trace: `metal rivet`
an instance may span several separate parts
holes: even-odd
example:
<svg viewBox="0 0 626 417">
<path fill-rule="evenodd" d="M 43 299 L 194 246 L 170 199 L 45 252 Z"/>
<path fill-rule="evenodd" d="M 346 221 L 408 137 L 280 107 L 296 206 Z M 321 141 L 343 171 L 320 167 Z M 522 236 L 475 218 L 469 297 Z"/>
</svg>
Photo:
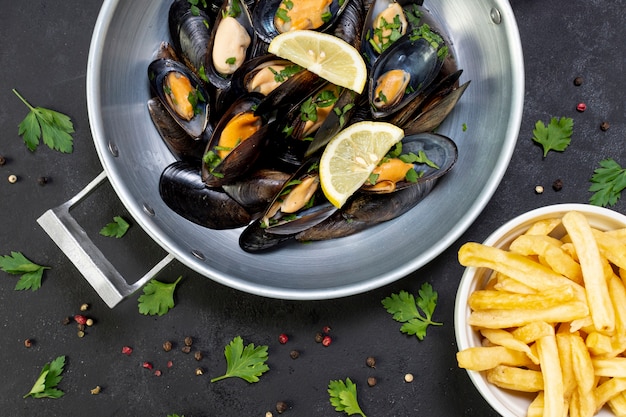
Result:
<svg viewBox="0 0 626 417">
<path fill-rule="evenodd" d="M 111 153 L 114 157 L 118 157 L 119 153 L 119 151 L 117 147 L 114 143 L 110 142 L 108 144 L 108 148 Z"/>
<path fill-rule="evenodd" d="M 193 256 L 194 256 L 200 260 L 204 261 L 205 259 L 205 258 L 204 254 L 199 251 L 196 250 L 192 250 L 191 252 Z"/>
<path fill-rule="evenodd" d="M 146 203 L 144 203 L 143 206 L 143 211 L 150 216 L 153 217 L 155 216 L 155 213 L 153 209 Z"/>
<path fill-rule="evenodd" d="M 494 8 L 492 8 L 490 12 L 490 17 L 493 23 L 498 24 L 500 24 L 502 20 L 500 11 L 498 9 Z"/>
</svg>

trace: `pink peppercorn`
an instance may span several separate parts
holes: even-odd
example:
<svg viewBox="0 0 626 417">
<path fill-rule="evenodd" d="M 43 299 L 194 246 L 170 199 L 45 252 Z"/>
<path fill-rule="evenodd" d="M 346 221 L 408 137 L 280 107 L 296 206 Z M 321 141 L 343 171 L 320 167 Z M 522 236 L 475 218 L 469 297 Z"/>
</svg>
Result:
<svg viewBox="0 0 626 417">
<path fill-rule="evenodd" d="M 586 105 L 585 103 L 581 102 L 576 107 L 577 111 L 582 112 L 584 112 L 585 111 L 587 106 Z"/>
<path fill-rule="evenodd" d="M 160 377 L 162 374 L 161 370 L 155 370 L 154 373 L 155 376 Z"/>
<path fill-rule="evenodd" d="M 328 346 L 332 343 L 332 340 L 330 336 L 324 336 L 324 337 L 321 342 L 323 346 L 327 347 Z"/>
<path fill-rule="evenodd" d="M 122 350 L 121 352 L 126 355 L 130 356 L 133 350 L 131 347 L 127 346 L 123 346 Z"/>
<path fill-rule="evenodd" d="M 288 340 L 288 336 L 284 333 L 280 334 L 278 339 L 280 344 L 286 344 Z"/>
<path fill-rule="evenodd" d="M 147 361 L 143 363 L 142 366 L 144 368 L 151 370 L 153 369 L 153 365 L 149 362 L 147 362 Z"/>
<path fill-rule="evenodd" d="M 173 366 L 173 361 L 171 360 L 170 359 L 167 363 L 167 367 L 170 368 Z"/>
<path fill-rule="evenodd" d="M 331 332 L 331 327 L 329 326 L 324 326 L 322 330 L 322 331 L 324 331 L 322 332 L 327 334 Z"/>
<path fill-rule="evenodd" d="M 81 325 L 85 325 L 87 321 L 87 318 L 83 315 L 78 314 L 74 316 L 74 320 L 79 324 Z"/>
</svg>

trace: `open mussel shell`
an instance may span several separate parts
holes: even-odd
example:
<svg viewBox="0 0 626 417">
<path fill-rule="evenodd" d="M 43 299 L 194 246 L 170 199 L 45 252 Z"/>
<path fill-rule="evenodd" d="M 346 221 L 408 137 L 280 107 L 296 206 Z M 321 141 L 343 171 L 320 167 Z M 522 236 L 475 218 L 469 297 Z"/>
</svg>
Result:
<svg viewBox="0 0 626 417">
<path fill-rule="evenodd" d="M 458 158 L 458 148 L 453 140 L 445 136 L 436 133 L 424 132 L 426 133 L 413 134 L 405 136 L 401 141 L 402 147 L 401 155 L 406 155 L 410 154 L 419 155 L 421 151 L 436 166 L 431 166 L 424 163 L 414 163 L 414 169 L 418 175 L 416 182 L 406 181 L 400 181 L 395 184 L 394 192 L 426 183 L 433 183 L 452 169 Z M 369 190 L 365 185 L 360 191 L 366 192 L 386 194 L 386 191 Z"/>
<path fill-rule="evenodd" d="M 250 222 L 251 218 L 248 212 L 232 198 L 222 190 L 207 187 L 201 179 L 199 166 L 182 161 L 178 161 L 167 166 L 160 177 L 159 186 L 159 193 L 166 205 L 175 212 L 186 219 L 196 224 L 213 229 L 230 229 L 245 226 Z"/>
<path fill-rule="evenodd" d="M 223 4 L 214 22 L 210 39 L 205 46 L 208 51 L 205 68 L 206 76 L 211 84 L 220 89 L 226 89 L 229 85 L 234 72 L 251 58 L 254 43 L 255 35 L 249 10 L 245 3 L 240 0 L 226 0 Z"/>
<path fill-rule="evenodd" d="M 196 7 L 192 10 L 192 6 L 190 2 L 186 0 L 175 0 L 170 7 L 168 16 L 168 20 L 170 35 L 175 49 L 181 56 L 182 61 L 193 70 L 198 75 L 203 67 L 204 68 L 208 53 L 207 46 L 211 38 L 210 22 L 212 20 L 205 11 Z"/>
<path fill-rule="evenodd" d="M 280 6 L 285 0 L 260 0 L 255 5 L 252 16 L 253 25 L 259 38 L 266 43 L 270 43 L 273 38 L 283 31 L 279 25 L 277 28 L 275 17 Z M 324 17 L 320 26 L 316 27 L 305 27 L 302 29 L 310 29 L 322 32 L 329 30 L 335 23 L 351 0 L 308 0 L 299 2 L 309 8 L 318 3 L 322 5 L 327 4 L 328 10 L 323 14 L 329 18 Z M 309 10 L 305 10 L 306 16 L 302 16 L 300 20 L 314 20 Z M 320 12 L 320 19 L 322 12 Z"/>
<path fill-rule="evenodd" d="M 260 156 L 268 141 L 273 127 L 271 123 L 259 116 L 260 128 L 250 136 L 239 142 L 214 166 L 209 166 L 206 160 L 207 154 L 218 154 L 220 150 L 220 140 L 225 129 L 234 118 L 243 114 L 254 114 L 254 109 L 263 98 L 260 94 L 252 93 L 242 97 L 234 103 L 223 115 L 215 127 L 204 153 L 202 168 L 202 179 L 208 186 L 218 187 L 242 177 L 248 173 Z"/>
<path fill-rule="evenodd" d="M 199 138 L 193 138 L 177 123 L 158 98 L 150 98 L 147 103 L 148 111 L 152 121 L 156 128 L 159 134 L 175 157 L 180 160 L 191 160 L 200 161 L 202 157 L 202 153 L 206 146 L 207 141 L 204 134 Z"/>
<path fill-rule="evenodd" d="M 153 92 L 163 104 L 172 117 L 191 137 L 196 138 L 200 137 L 206 128 L 208 123 L 209 113 L 209 94 L 204 87 L 201 81 L 190 69 L 180 62 L 169 59 L 162 59 L 153 60 L 148 68 L 148 76 L 151 88 Z M 166 78 L 171 73 L 177 73 L 190 81 L 191 87 L 195 89 L 197 101 L 194 107 L 194 114 L 192 118 L 188 120 L 182 117 L 168 104 Z"/>
<path fill-rule="evenodd" d="M 293 241 L 294 235 L 281 235 L 268 233 L 266 229 L 260 226 L 259 221 L 254 221 L 243 230 L 239 237 L 239 247 L 246 252 L 252 253 L 265 252 L 277 248 L 283 244 L 288 242 Z"/>
<path fill-rule="evenodd" d="M 267 168 L 258 170 L 243 178 L 222 186 L 225 192 L 245 208 L 249 213 L 257 213 L 265 210 L 285 184 L 291 175 L 285 172 Z"/>
<path fill-rule="evenodd" d="M 372 117 L 379 118 L 390 116 L 408 104 L 434 81 L 443 65 L 443 61 L 438 55 L 438 51 L 425 38 L 411 39 L 410 35 L 405 35 L 386 50 L 378 59 L 373 66 L 369 80 L 368 95 L 372 110 Z M 392 93 L 382 94 L 377 91 L 379 83 L 393 71 L 400 70 L 407 78 L 407 84 L 395 89 Z M 398 100 L 393 100 L 395 95 Z"/>
<path fill-rule="evenodd" d="M 267 234 L 291 235 L 305 230 L 323 221 L 338 209 L 326 199 L 319 182 L 319 158 L 313 158 L 305 161 L 302 165 L 285 184 L 277 194 L 262 217 L 259 221 L 264 224 Z"/>
</svg>

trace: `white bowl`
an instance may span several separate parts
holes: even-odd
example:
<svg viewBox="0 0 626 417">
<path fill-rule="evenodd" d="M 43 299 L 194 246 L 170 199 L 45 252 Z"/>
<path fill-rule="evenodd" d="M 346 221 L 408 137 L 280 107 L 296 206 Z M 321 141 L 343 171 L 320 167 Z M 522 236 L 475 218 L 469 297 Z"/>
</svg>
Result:
<svg viewBox="0 0 626 417">
<path fill-rule="evenodd" d="M 626 216 L 606 208 L 584 204 L 559 204 L 539 208 L 523 214 L 511 220 L 492 233 L 483 243 L 489 246 L 506 249 L 514 239 L 524 233 L 536 221 L 553 218 L 559 218 L 569 211 L 577 211 L 584 214 L 592 227 L 602 230 L 610 230 L 626 227 Z M 457 346 L 459 351 L 472 347 L 481 346 L 481 335 L 466 323 L 471 311 L 467 304 L 468 297 L 473 291 L 483 288 L 492 270 L 485 268 L 468 267 L 462 276 L 456 296 L 454 317 Z M 535 396 L 502 389 L 488 382 L 484 373 L 467 370 L 468 374 L 471 380 L 485 400 L 503 417 L 525 417 L 530 403 Z M 615 416 L 607 409 L 602 409 L 596 416 L 604 417 Z"/>
</svg>

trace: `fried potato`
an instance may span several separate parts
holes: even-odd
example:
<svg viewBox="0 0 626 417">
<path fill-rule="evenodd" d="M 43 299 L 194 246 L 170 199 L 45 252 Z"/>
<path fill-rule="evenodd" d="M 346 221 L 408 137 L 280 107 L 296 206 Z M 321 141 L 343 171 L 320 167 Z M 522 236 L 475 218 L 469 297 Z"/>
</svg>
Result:
<svg viewBox="0 0 626 417">
<path fill-rule="evenodd" d="M 597 330 L 607 334 L 614 331 L 615 325 L 615 314 L 612 306 L 604 273 L 603 263 L 600 254 L 593 232 L 585 216 L 578 212 L 573 211 L 565 214 L 562 218 L 562 222 L 570 237 L 578 255 L 583 275 L 584 284 L 592 319 Z"/>
<path fill-rule="evenodd" d="M 490 269 L 492 273 L 488 285 L 471 293 L 467 301 L 470 312 L 466 322 L 482 335 L 483 346 L 465 349 L 457 353 L 458 366 L 483 373 L 488 382 L 503 389 L 537 394 L 529 405 L 526 417 L 593 417 L 605 404 L 617 416 L 626 417 L 626 228 L 613 231 L 602 231 L 592 228 L 583 214 L 569 211 L 560 219 L 541 220 L 532 225 L 527 232 L 513 240 L 508 248 L 500 249 L 469 242 L 459 249 L 459 262 L 465 266 Z"/>
</svg>

